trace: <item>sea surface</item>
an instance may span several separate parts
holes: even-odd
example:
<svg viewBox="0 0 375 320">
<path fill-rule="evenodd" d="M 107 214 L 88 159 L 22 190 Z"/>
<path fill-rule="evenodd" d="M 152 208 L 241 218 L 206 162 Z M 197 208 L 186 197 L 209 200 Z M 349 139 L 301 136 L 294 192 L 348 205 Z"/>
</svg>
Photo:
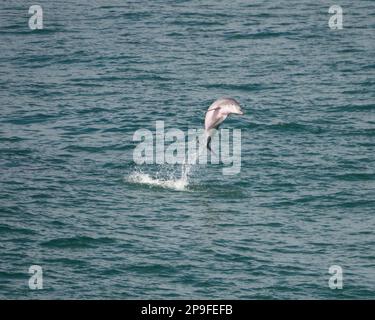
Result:
<svg viewBox="0 0 375 320">
<path fill-rule="evenodd" d="M 0 299 L 375 299 L 375 1 L 262 1 L 258 0 L 204 1 L 87 1 L 36 1 L 44 9 L 43 30 L 30 30 L 28 9 L 35 1 L 5 0 L 0 3 Z M 221 127 L 242 130 L 241 172 L 236 175 L 222 175 L 223 164 L 193 165 L 184 181 L 181 177 L 182 165 L 137 165 L 133 159 L 133 134 L 139 129 L 155 130 L 155 121 L 164 121 L 166 128 L 202 128 L 205 112 L 213 101 L 223 95 L 237 99 L 245 112 L 245 116 L 230 116 Z M 343 30 L 330 30 L 328 7 L 339 3 L 343 9 Z M 40 265 L 43 270 L 43 290 L 29 290 L 30 265 Z M 328 269 L 334 264 L 343 269 L 343 289 L 330 290 Z"/>
</svg>

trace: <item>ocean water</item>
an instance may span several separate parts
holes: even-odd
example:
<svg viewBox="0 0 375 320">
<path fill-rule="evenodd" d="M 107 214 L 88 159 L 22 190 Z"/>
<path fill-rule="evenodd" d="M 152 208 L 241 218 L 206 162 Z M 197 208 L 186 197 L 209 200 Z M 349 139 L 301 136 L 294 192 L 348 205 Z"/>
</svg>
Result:
<svg viewBox="0 0 375 320">
<path fill-rule="evenodd" d="M 371 1 L 244 1 L 118 1 L 36 1 L 44 8 L 44 29 L 31 31 L 28 26 L 30 1 L 11 0 L 0 3 L 0 299 L 375 299 L 375 293 L 375 33 L 375 3 Z M 155 121 L 164 121 L 166 128 L 202 128 L 206 108 L 220 96 L 234 97 L 241 103 L 246 116 L 228 118 L 221 127 L 242 129 L 242 166 L 239 175 L 222 175 L 223 165 L 193 166 L 185 179 L 181 179 L 181 165 L 136 165 L 133 160 L 133 133 L 140 128 L 155 130 Z M 330 30 L 328 8 L 333 4 L 341 4 L 344 13 L 342 30 Z M 43 290 L 29 290 L 30 265 L 40 265 L 43 269 Z M 328 285 L 331 265 L 340 265 L 343 271 L 343 290 L 331 290 Z"/>
</svg>

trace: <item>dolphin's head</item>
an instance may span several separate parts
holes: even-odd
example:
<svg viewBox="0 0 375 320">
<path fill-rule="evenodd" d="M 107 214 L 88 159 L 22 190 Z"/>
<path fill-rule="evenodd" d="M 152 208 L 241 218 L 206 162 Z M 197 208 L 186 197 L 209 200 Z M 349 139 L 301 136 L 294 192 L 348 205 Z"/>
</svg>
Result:
<svg viewBox="0 0 375 320">
<path fill-rule="evenodd" d="M 240 105 L 236 104 L 232 106 L 233 110 L 233 111 L 230 112 L 232 113 L 242 115 L 244 115 L 244 113 L 241 108 Z"/>
<path fill-rule="evenodd" d="M 227 99 L 227 104 L 226 102 L 225 108 L 228 113 L 243 115 L 245 113 L 242 110 L 240 105 L 236 100 L 232 99 Z"/>
</svg>

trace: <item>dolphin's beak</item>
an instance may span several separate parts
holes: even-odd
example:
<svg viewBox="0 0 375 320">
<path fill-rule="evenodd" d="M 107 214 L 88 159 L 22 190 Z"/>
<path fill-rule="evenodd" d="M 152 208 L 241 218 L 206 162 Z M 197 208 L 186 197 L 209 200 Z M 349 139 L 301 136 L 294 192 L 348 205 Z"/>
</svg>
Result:
<svg viewBox="0 0 375 320">
<path fill-rule="evenodd" d="M 244 115 L 244 113 L 241 109 L 239 112 L 240 115 Z"/>
</svg>

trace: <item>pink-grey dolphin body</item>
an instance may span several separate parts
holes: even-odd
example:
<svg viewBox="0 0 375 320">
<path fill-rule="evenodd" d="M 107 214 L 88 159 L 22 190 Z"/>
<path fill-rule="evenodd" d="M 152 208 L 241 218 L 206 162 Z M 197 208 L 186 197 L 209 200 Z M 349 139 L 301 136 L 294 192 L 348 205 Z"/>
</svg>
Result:
<svg viewBox="0 0 375 320">
<path fill-rule="evenodd" d="M 240 105 L 235 99 L 231 98 L 220 98 L 213 103 L 208 109 L 206 113 L 205 120 L 205 132 L 207 140 L 207 148 L 212 151 L 210 146 L 212 137 L 219 125 L 226 119 L 229 114 L 237 114 L 242 115 L 244 114 L 241 109 Z"/>
</svg>

